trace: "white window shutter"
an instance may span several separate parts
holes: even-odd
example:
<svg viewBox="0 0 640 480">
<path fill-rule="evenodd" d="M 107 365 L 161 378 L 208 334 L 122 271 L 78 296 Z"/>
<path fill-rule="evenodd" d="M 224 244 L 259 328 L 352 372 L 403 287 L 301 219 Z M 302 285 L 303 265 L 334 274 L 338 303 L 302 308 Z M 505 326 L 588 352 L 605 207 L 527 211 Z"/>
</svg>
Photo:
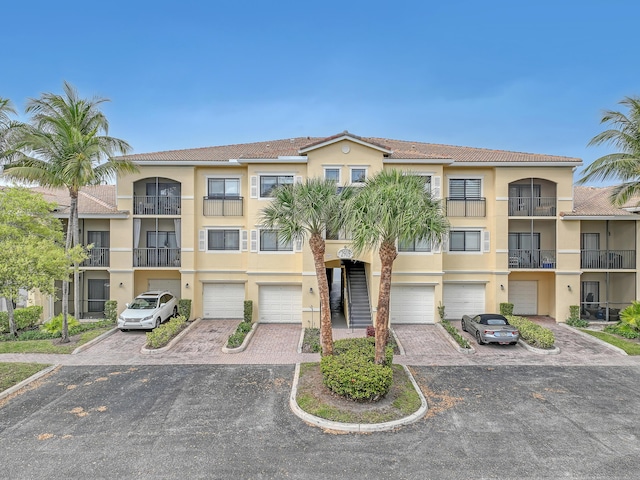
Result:
<svg viewBox="0 0 640 480">
<path fill-rule="evenodd" d="M 295 240 L 295 250 L 296 252 L 300 252 L 302 251 L 302 247 L 303 243 L 302 239 L 297 239 L 299 240 Z"/>
<path fill-rule="evenodd" d="M 302 182 L 302 176 L 295 176 L 295 183 L 297 184 L 301 184 Z"/>
<path fill-rule="evenodd" d="M 446 234 L 443 237 L 441 246 L 443 252 L 448 252 L 449 250 L 449 236 L 450 235 Z"/>
<path fill-rule="evenodd" d="M 438 199 L 442 198 L 441 197 L 441 177 L 439 176 L 433 176 L 432 179 L 432 192 L 433 198 Z"/>
<path fill-rule="evenodd" d="M 256 176 L 251 176 L 250 179 L 250 197 L 253 198 L 257 198 L 258 194 L 258 177 Z"/>
<path fill-rule="evenodd" d="M 250 233 L 250 251 L 253 252 L 257 252 L 258 248 L 258 231 L 256 230 L 251 230 Z"/>
<path fill-rule="evenodd" d="M 205 251 L 206 249 L 206 231 L 204 230 L 200 230 L 199 233 L 199 250 L 201 251 Z"/>
<path fill-rule="evenodd" d="M 241 230 L 241 250 L 243 251 L 247 251 L 248 249 L 248 231 L 246 230 Z"/>
<path fill-rule="evenodd" d="M 437 241 L 438 240 L 434 240 L 432 244 L 431 251 L 436 254 L 441 253 L 441 251 L 442 243 Z M 442 241 L 444 242 L 444 236 Z"/>
<path fill-rule="evenodd" d="M 490 231 L 486 230 L 483 233 L 483 252 L 488 253 L 486 252 L 490 252 Z"/>
</svg>

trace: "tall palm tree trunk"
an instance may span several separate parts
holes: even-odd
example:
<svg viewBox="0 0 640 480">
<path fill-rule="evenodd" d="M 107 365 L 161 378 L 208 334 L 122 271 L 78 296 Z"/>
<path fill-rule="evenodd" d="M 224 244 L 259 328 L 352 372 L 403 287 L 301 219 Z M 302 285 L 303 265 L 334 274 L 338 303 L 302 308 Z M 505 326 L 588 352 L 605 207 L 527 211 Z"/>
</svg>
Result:
<svg viewBox="0 0 640 480">
<path fill-rule="evenodd" d="M 313 255 L 320 299 L 321 318 L 320 327 L 322 354 L 324 356 L 329 355 L 333 355 L 333 343 L 330 304 L 330 296 L 325 263 L 324 265 L 325 243 L 321 235 L 315 233 L 310 236 L 309 245 Z"/>
<path fill-rule="evenodd" d="M 70 220 L 72 223 L 73 240 L 72 247 L 80 244 L 79 236 L 78 213 L 78 190 L 70 190 Z M 79 268 L 78 262 L 74 260 L 73 270 L 74 276 L 74 315 L 79 321 L 80 317 L 80 291 Z"/>
<path fill-rule="evenodd" d="M 15 337 L 18 337 L 17 328 L 15 323 L 13 303 L 13 299 L 9 297 L 0 297 L 5 299 L 7 309 L 9 326 L 10 334 Z"/>
<path fill-rule="evenodd" d="M 62 283 L 62 329 L 61 342 L 66 343 L 70 342 L 68 331 L 68 312 L 69 290 L 69 285 L 68 274 Z M 67 253 L 71 250 L 72 238 L 72 226 L 71 217 L 70 217 L 67 228 L 65 247 Z"/>
<path fill-rule="evenodd" d="M 385 357 L 385 349 L 388 339 L 388 328 L 389 314 L 390 296 L 392 272 L 393 263 L 397 255 L 397 251 L 393 243 L 383 242 L 380 247 L 379 254 L 381 262 L 381 271 L 379 295 L 375 324 L 375 363 L 380 364 L 384 363 Z"/>
</svg>

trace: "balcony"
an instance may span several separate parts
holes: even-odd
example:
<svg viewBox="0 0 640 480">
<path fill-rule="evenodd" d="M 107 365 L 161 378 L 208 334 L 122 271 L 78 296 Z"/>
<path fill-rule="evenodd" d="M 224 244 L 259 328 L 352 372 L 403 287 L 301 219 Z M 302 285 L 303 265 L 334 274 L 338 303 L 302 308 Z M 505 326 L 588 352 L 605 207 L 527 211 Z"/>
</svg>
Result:
<svg viewBox="0 0 640 480">
<path fill-rule="evenodd" d="M 556 197 L 509 197 L 509 216 L 525 216 L 548 217 L 556 217 Z"/>
<path fill-rule="evenodd" d="M 134 196 L 134 215 L 180 215 L 181 205 L 181 198 L 176 196 Z"/>
<path fill-rule="evenodd" d="M 203 197 L 203 216 L 243 216 L 243 197 L 233 196 L 235 197 Z"/>
<path fill-rule="evenodd" d="M 109 267 L 109 260 L 110 262 L 109 253 L 109 247 L 93 247 L 89 252 L 89 257 L 81 263 L 81 267 Z"/>
<path fill-rule="evenodd" d="M 541 268 L 546 269 L 551 269 L 556 268 L 556 254 L 555 250 L 525 249 L 519 249 L 515 250 L 509 250 L 509 269 L 537 269 Z"/>
<path fill-rule="evenodd" d="M 486 199 L 482 197 L 476 198 L 458 198 L 448 197 L 446 200 L 446 212 L 448 217 L 486 217 Z"/>
<path fill-rule="evenodd" d="M 582 250 L 581 251 L 581 269 L 601 269 L 605 270 L 618 269 L 635 269 L 636 263 L 635 250 Z"/>
<path fill-rule="evenodd" d="M 163 248 L 138 248 L 134 249 L 133 266 L 136 267 L 180 267 L 180 248 Z"/>
</svg>

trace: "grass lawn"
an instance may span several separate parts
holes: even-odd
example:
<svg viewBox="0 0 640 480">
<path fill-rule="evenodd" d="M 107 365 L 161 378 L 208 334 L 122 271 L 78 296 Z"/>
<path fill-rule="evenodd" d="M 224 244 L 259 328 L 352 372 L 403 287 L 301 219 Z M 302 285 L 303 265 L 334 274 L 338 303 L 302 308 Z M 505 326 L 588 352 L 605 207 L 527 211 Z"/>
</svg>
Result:
<svg viewBox="0 0 640 480">
<path fill-rule="evenodd" d="M 72 336 L 72 342 L 67 344 L 60 344 L 58 339 L 35 340 L 17 341 L 4 341 L 0 342 L 0 353 L 40 353 L 63 354 L 69 354 L 79 346 L 86 343 L 111 329 L 113 327 L 103 327 L 84 332 L 78 335 Z"/>
<path fill-rule="evenodd" d="M 580 329 L 581 331 L 593 336 L 610 344 L 622 349 L 629 355 L 640 355 L 640 343 L 635 342 L 623 339 L 614 335 L 599 331 L 588 330 L 584 329 Z"/>
<path fill-rule="evenodd" d="M 0 363 L 0 393 L 36 373 L 48 367 L 50 365 L 33 363 Z"/>
</svg>

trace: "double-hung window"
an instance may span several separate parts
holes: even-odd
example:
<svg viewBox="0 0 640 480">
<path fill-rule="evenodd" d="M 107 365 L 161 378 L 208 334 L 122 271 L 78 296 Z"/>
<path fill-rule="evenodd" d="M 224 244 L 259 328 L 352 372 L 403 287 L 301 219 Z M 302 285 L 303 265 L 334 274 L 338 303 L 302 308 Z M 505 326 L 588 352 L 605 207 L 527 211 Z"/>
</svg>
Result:
<svg viewBox="0 0 640 480">
<path fill-rule="evenodd" d="M 324 170 L 324 174 L 325 180 L 332 181 L 339 185 L 340 181 L 340 168 L 328 167 L 327 166 Z"/>
<path fill-rule="evenodd" d="M 239 230 L 233 229 L 210 229 L 208 232 L 208 250 L 215 251 L 240 251 L 240 234 Z"/>
<path fill-rule="evenodd" d="M 350 172 L 350 183 L 358 185 L 359 184 L 364 184 L 366 180 L 367 174 L 367 168 L 361 167 L 351 167 Z"/>
<path fill-rule="evenodd" d="M 453 231 L 453 230 L 449 232 L 449 252 L 481 252 L 481 231 L 477 230 L 467 230 Z"/>
<path fill-rule="evenodd" d="M 285 185 L 291 185 L 294 183 L 294 179 L 293 175 L 260 175 L 260 197 L 263 198 L 273 197 L 273 190 L 278 187 Z"/>
<path fill-rule="evenodd" d="M 455 179 L 453 178 L 449 180 L 449 198 L 456 199 L 476 199 L 481 198 L 481 178 Z"/>
<path fill-rule="evenodd" d="M 415 239 L 410 241 L 398 241 L 398 252 L 431 252 L 431 243 L 426 240 L 419 240 Z"/>
<path fill-rule="evenodd" d="M 281 239 L 278 234 L 277 230 L 260 230 L 260 251 L 267 252 L 289 251 L 293 251 L 292 242 L 286 242 Z"/>
<path fill-rule="evenodd" d="M 208 198 L 238 198 L 240 195 L 240 179 L 236 178 L 208 178 Z"/>
</svg>

